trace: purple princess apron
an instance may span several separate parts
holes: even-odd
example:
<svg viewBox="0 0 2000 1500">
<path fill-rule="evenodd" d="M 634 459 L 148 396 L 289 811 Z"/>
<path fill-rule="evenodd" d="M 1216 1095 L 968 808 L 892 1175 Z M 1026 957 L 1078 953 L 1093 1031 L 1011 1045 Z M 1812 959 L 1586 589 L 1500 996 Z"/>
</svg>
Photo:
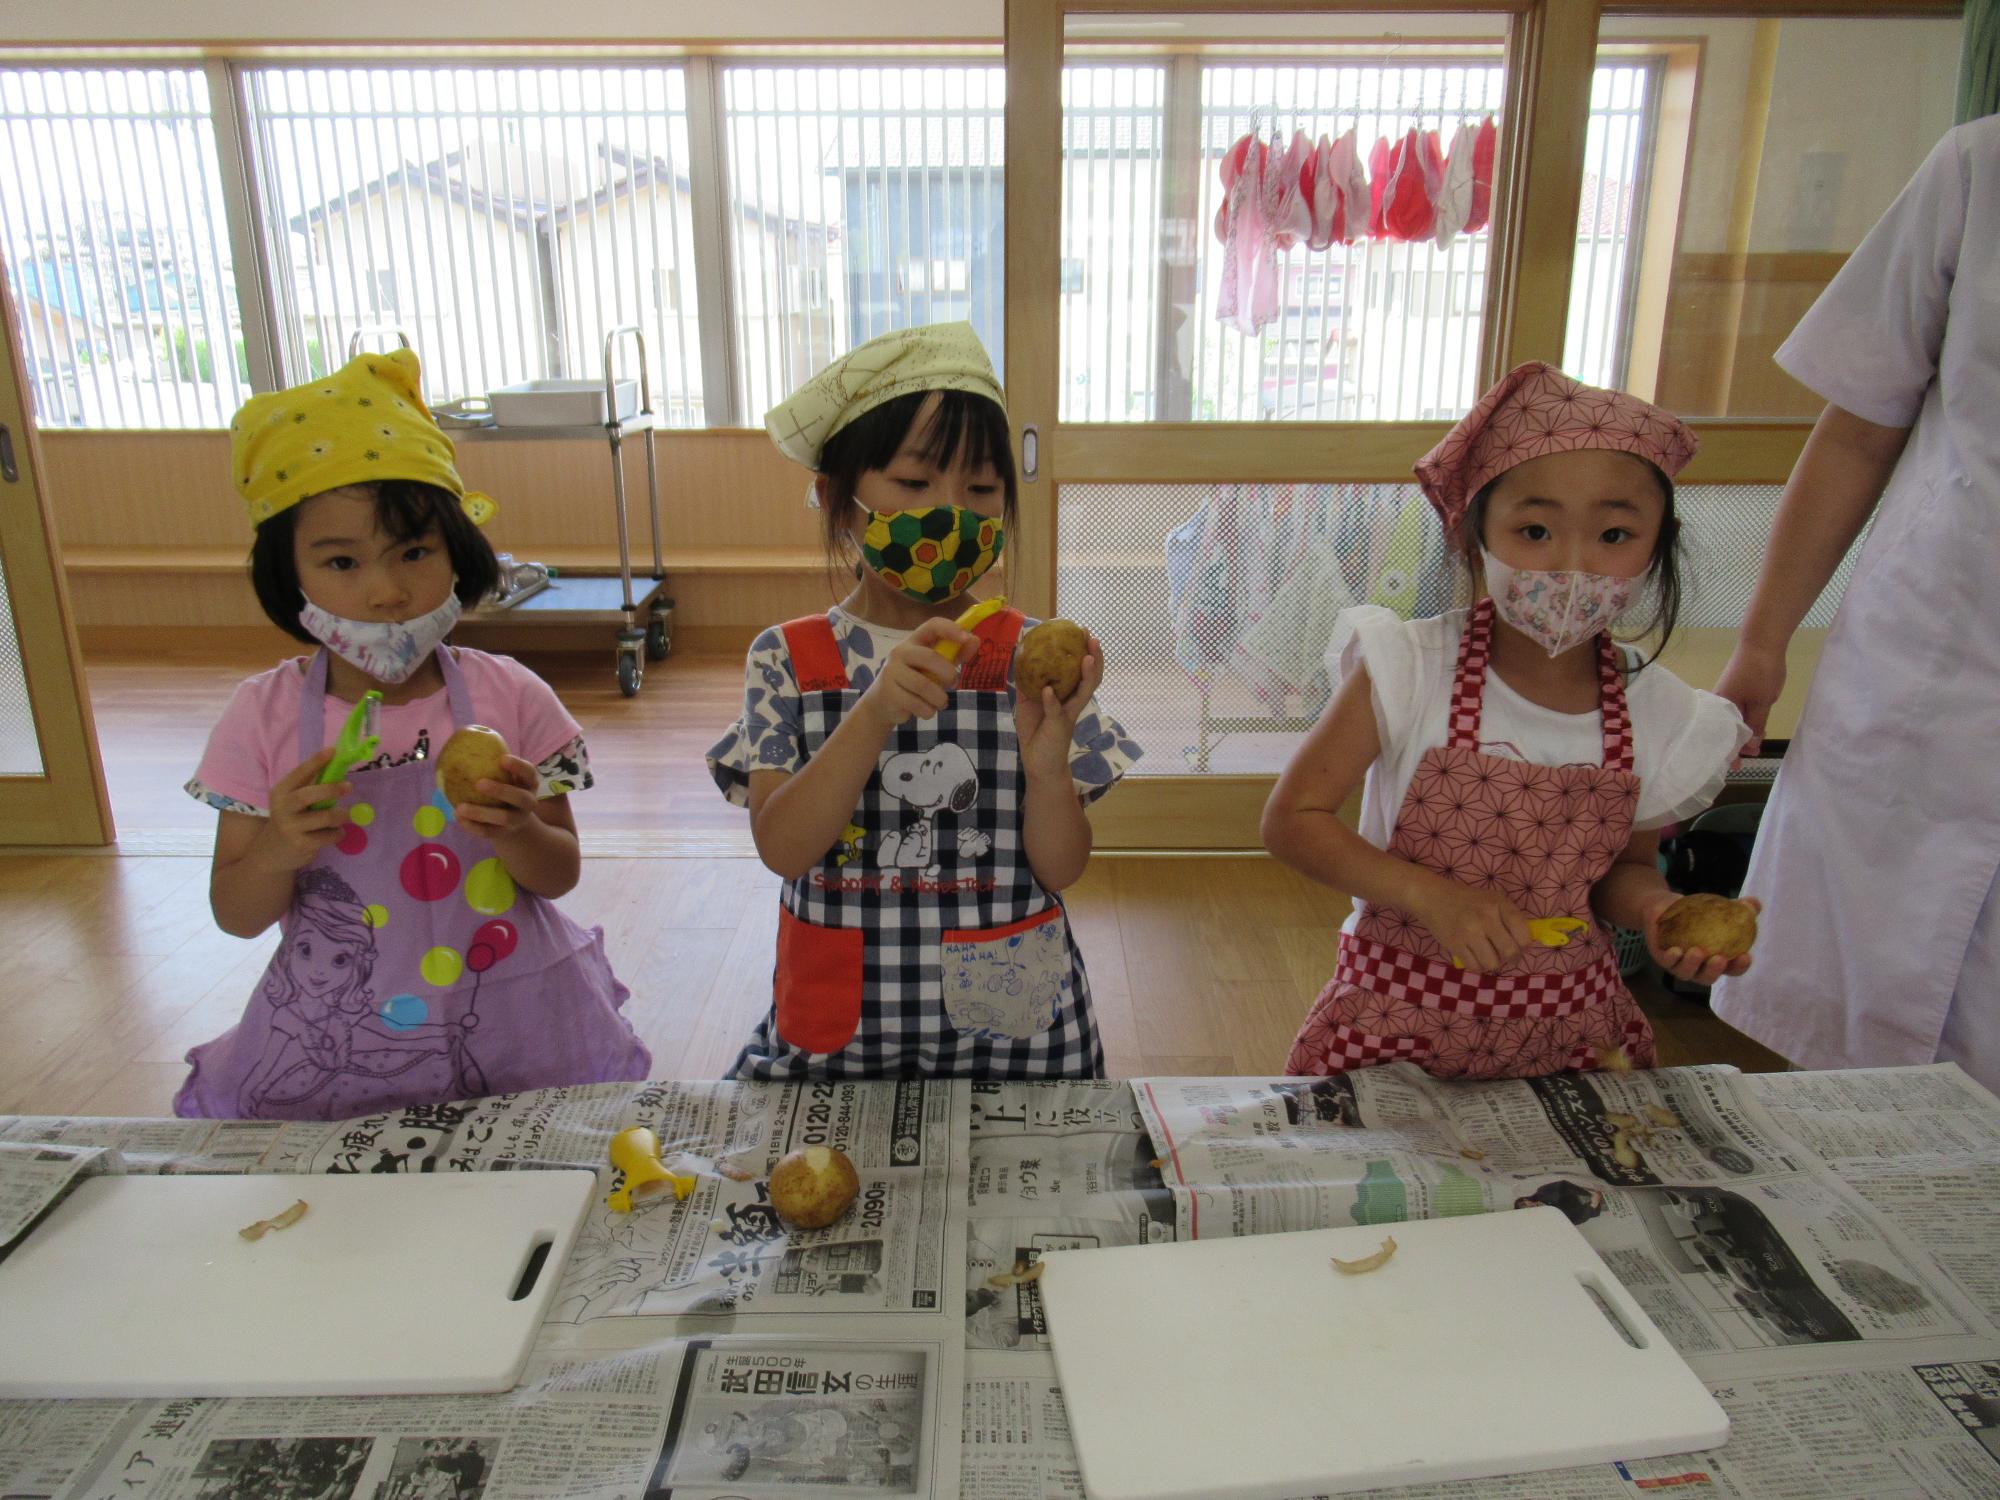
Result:
<svg viewBox="0 0 2000 1500">
<path fill-rule="evenodd" d="M 426 760 L 353 773 L 348 832 L 298 873 L 281 941 L 243 1018 L 225 1034 L 188 1052 L 192 1073 L 174 1101 L 183 1117 L 339 1120 L 405 1106 L 557 1085 L 644 1079 L 652 1060 L 620 1010 L 629 993 L 610 971 L 599 929 L 583 930 L 550 902 L 516 886 L 487 840 L 460 827 Z M 322 649 L 307 671 L 300 708 L 298 759 L 306 760 L 322 746 L 328 658 Z M 438 650 L 454 728 L 476 722 L 462 674 L 449 650 Z"/>
</svg>

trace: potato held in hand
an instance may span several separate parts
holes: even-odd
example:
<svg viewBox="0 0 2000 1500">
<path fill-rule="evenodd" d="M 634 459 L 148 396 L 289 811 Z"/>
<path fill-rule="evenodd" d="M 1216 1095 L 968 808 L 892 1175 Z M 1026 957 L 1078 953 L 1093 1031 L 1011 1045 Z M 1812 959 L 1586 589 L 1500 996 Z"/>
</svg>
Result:
<svg viewBox="0 0 2000 1500">
<path fill-rule="evenodd" d="M 501 805 L 477 791 L 480 779 L 502 782 L 506 780 L 500 764 L 509 751 L 506 742 L 496 730 L 474 724 L 458 730 L 446 741 L 438 755 L 435 775 L 438 787 L 453 806 L 464 804 L 487 806 Z"/>
<path fill-rule="evenodd" d="M 1051 619 L 1038 625 L 1021 638 L 1016 669 L 1016 694 L 1039 701 L 1043 686 L 1052 687 L 1058 701 L 1066 701 L 1077 690 L 1081 677 L 1083 657 L 1087 654 L 1089 637 L 1083 628 L 1069 620 Z"/>
<path fill-rule="evenodd" d="M 772 1170 L 769 1181 L 771 1203 L 782 1218 L 800 1228 L 815 1229 L 827 1226 L 849 1211 L 859 1192 L 859 1179 L 852 1162 L 842 1151 L 824 1146 L 809 1146 L 783 1156 Z"/>
<path fill-rule="evenodd" d="M 1734 959 L 1750 952 L 1758 933 L 1757 912 L 1746 903 L 1711 894 L 1686 895 L 1660 915 L 1657 926 L 1658 941 L 1662 948 L 1701 949 L 1709 954 Z"/>
</svg>

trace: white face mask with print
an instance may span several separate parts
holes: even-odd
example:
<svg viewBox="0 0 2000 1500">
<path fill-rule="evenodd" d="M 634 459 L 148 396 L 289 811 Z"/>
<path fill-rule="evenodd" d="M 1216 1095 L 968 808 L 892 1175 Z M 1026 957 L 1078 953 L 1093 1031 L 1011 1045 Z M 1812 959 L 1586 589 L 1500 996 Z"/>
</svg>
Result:
<svg viewBox="0 0 2000 1500">
<path fill-rule="evenodd" d="M 458 621 L 464 608 L 454 587 L 440 606 L 425 615 L 404 622 L 363 622 L 335 616 L 307 601 L 299 616 L 301 625 L 329 650 L 375 680 L 396 685 L 408 680 L 437 648 Z"/>
<path fill-rule="evenodd" d="M 1540 571 L 1515 569 L 1481 548 L 1485 578 L 1499 617 L 1544 648 L 1552 658 L 1603 632 L 1627 609 L 1644 576 L 1621 578 L 1575 570 Z"/>
</svg>

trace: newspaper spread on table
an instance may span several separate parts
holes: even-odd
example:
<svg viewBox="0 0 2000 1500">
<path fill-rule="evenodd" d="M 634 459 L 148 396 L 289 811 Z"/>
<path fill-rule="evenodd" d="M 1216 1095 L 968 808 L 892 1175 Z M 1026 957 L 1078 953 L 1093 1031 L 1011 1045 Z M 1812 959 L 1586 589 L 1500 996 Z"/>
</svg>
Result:
<svg viewBox="0 0 2000 1500">
<path fill-rule="evenodd" d="M 1730 1443 L 1705 1453 L 1380 1493 L 1515 1500 L 1608 1500 L 1661 1491 L 1819 1500 L 2000 1496 L 2000 1104 L 1953 1067 L 1754 1076 L 1703 1068 L 1446 1086 L 1405 1064 L 1329 1079 L 1163 1079 L 1100 1083 L 876 1082 L 787 1087 L 708 1082 L 560 1089 L 325 1125 L 0 1117 L 0 1244 L 15 1240 L 75 1182 L 99 1172 L 456 1172 L 587 1164 L 614 1186 L 605 1148 L 616 1129 L 649 1124 L 697 1191 L 623 1216 L 594 1205 L 521 1385 L 494 1397 L 0 1401 L 0 1494 L 89 1500 L 256 1496 L 429 1500 L 562 1496 L 963 1495 L 974 1500 L 1080 1500 L 1083 1495 L 1033 1268 L 1059 1250 L 1475 1213 L 1555 1209 L 1573 1220 L 1730 1413 Z M 864 1197 L 839 1225 L 793 1232 L 771 1213 L 763 1174 L 786 1149 L 836 1144 L 856 1159 Z"/>
</svg>

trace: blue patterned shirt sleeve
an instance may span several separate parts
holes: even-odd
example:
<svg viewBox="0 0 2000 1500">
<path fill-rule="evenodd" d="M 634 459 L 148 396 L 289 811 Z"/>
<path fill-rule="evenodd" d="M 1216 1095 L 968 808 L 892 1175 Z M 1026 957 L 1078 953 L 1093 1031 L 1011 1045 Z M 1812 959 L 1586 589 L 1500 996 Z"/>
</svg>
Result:
<svg viewBox="0 0 2000 1500">
<path fill-rule="evenodd" d="M 1081 802 L 1087 806 L 1115 786 L 1144 754 L 1137 742 L 1093 697 L 1085 706 L 1073 730 L 1069 764 L 1072 781 Z M 1041 621 L 1029 617 L 1023 623 L 1023 634 Z"/>
<path fill-rule="evenodd" d="M 1143 751 L 1122 726 L 1099 706 L 1094 697 L 1080 715 L 1073 731 L 1069 767 L 1073 783 L 1081 801 L 1087 805 L 1112 788 L 1142 756 Z"/>
<path fill-rule="evenodd" d="M 743 713 L 705 757 L 714 780 L 728 801 L 747 807 L 749 774 L 756 769 L 794 773 L 804 759 L 800 695 L 781 631 L 775 627 L 762 632 L 752 644 L 746 662 Z"/>
</svg>

